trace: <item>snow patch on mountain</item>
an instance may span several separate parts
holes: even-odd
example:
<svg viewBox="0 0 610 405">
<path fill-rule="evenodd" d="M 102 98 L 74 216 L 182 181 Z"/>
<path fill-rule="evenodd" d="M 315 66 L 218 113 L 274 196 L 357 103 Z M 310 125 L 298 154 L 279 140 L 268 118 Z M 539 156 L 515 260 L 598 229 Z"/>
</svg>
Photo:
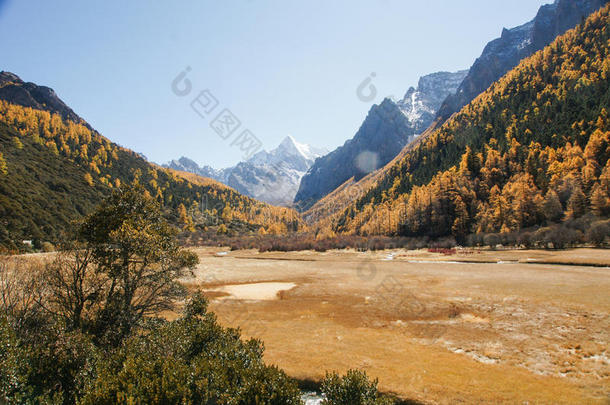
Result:
<svg viewBox="0 0 610 405">
<path fill-rule="evenodd" d="M 444 100 L 451 94 L 455 93 L 461 83 L 468 73 L 468 70 L 453 73 L 449 72 L 440 72 L 427 75 L 420 78 L 417 88 L 413 87 L 409 88 L 402 100 L 398 101 L 397 105 L 410 122 L 415 131 L 416 135 L 420 134 L 432 124 L 432 122 Z"/>
</svg>

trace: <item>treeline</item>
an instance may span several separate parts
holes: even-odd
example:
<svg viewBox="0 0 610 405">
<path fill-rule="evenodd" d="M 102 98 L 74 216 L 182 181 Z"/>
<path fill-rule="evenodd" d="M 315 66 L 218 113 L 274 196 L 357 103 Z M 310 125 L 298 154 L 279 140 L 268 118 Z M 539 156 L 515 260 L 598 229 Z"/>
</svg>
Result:
<svg viewBox="0 0 610 405">
<path fill-rule="evenodd" d="M 386 174 L 383 180 L 345 210 L 330 228 L 333 233 L 381 234 L 436 237 L 452 235 L 462 244 L 470 234 L 518 232 L 523 229 L 557 222 L 572 221 L 585 216 L 603 219 L 610 215 L 610 123 L 607 108 L 610 104 L 609 5 L 586 20 L 582 25 L 560 37 L 548 47 L 524 61 L 440 128 L 426 137 Z"/>
<path fill-rule="evenodd" d="M 144 188 L 144 192 L 160 203 L 169 219 L 186 229 L 222 225 L 235 232 L 255 231 L 261 228 L 276 228 L 283 232 L 298 230 L 301 225 L 298 217 L 294 211 L 265 204 L 244 196 L 231 189 L 216 182 L 190 181 L 176 173 L 150 163 L 134 152 L 113 143 L 85 125 L 62 119 L 59 115 L 13 104 L 0 100 L 0 218 L 0 245 L 6 250 L 18 251 L 28 248 L 22 245 L 22 240 L 32 240 L 39 250 L 43 241 L 56 243 L 60 241 L 62 232 L 70 228 L 72 221 L 81 218 L 92 210 L 98 202 L 119 186 L 138 184 Z"/>
<path fill-rule="evenodd" d="M 190 245 L 193 246 L 208 246 L 227 247 L 231 250 L 239 250 L 252 249 L 260 252 L 277 251 L 283 252 L 296 251 L 310 251 L 325 252 L 329 250 L 354 249 L 360 251 L 371 251 L 400 248 L 411 249 L 419 249 L 430 246 L 455 246 L 455 240 L 451 239 L 437 240 L 433 241 L 426 237 L 417 238 L 378 236 L 366 237 L 358 235 L 340 235 L 332 237 L 324 237 L 318 238 L 312 233 L 300 233 L 298 234 L 243 236 L 235 237 L 221 236 L 211 237 Z"/>
<path fill-rule="evenodd" d="M 257 250 L 262 253 L 273 251 L 279 252 L 308 251 L 325 252 L 331 250 L 353 249 L 361 252 L 394 249 L 416 250 L 426 248 L 446 249 L 461 246 L 490 248 L 494 249 L 498 247 L 524 249 L 532 248 L 541 249 L 559 249 L 584 246 L 607 247 L 610 233 L 610 220 L 601 220 L 590 215 L 559 223 L 554 223 L 522 229 L 515 231 L 473 233 L 458 241 L 454 236 L 432 237 L 426 236 L 408 237 L 375 235 L 377 236 L 347 235 L 324 236 L 308 233 L 277 235 L 244 235 L 233 237 L 222 235 L 210 235 L 206 238 L 196 240 L 182 239 L 183 244 L 189 246 L 212 246 L 234 250 Z"/>
</svg>

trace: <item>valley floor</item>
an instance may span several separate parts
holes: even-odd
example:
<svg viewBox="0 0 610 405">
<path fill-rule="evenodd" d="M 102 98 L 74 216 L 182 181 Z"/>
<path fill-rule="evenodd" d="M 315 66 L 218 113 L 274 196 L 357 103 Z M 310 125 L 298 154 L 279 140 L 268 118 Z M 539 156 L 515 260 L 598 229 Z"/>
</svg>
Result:
<svg viewBox="0 0 610 405">
<path fill-rule="evenodd" d="M 276 364 L 295 378 L 321 380 L 326 370 L 344 371 L 350 368 L 360 368 L 379 380 L 381 390 L 427 403 L 605 403 L 610 397 L 610 266 L 610 250 L 581 249 L 557 252 L 541 251 L 462 251 L 449 255 L 419 251 L 356 252 L 352 251 L 272 253 L 249 251 L 224 252 L 220 249 L 196 248 L 201 260 L 193 278 L 183 280 L 191 289 L 203 289 L 212 300 L 211 308 L 225 325 L 241 327 L 245 335 L 260 338 L 265 342 L 267 363 Z"/>
</svg>

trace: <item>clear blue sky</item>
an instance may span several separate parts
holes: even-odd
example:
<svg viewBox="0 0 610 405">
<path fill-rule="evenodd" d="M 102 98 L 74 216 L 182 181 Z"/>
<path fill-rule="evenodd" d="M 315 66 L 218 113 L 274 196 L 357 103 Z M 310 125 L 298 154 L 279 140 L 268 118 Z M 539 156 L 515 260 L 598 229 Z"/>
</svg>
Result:
<svg viewBox="0 0 610 405">
<path fill-rule="evenodd" d="M 145 154 L 153 161 L 162 162 L 185 155 L 202 164 L 224 167 L 238 162 L 243 153 L 220 138 L 208 127 L 210 119 L 203 120 L 190 109 L 188 97 L 180 98 L 171 92 L 170 83 L 185 66 L 193 68 L 189 75 L 195 90 L 210 89 L 222 106 L 228 108 L 271 150 L 289 133 L 299 141 L 333 149 L 355 134 L 371 105 L 386 95 L 400 96 L 424 74 L 442 70 L 453 71 L 470 67 L 488 41 L 499 36 L 503 27 L 520 25 L 534 17 L 538 8 L 551 0 L 463 0 L 459 1 L 355 0 L 254 0 L 126 1 L 0 0 L 0 69 L 14 72 L 23 79 L 54 88 L 61 98 L 105 136 L 120 144 Z M 356 87 L 372 72 L 376 73 L 373 83 L 378 90 L 378 98 L 366 103 L 356 98 Z"/>
</svg>

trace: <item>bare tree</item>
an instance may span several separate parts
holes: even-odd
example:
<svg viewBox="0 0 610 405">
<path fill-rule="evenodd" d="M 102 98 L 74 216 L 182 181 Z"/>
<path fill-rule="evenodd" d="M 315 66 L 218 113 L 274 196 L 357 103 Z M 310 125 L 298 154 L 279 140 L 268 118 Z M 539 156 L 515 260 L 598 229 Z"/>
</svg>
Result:
<svg viewBox="0 0 610 405">
<path fill-rule="evenodd" d="M 13 329 L 17 331 L 22 331 L 25 327 L 26 323 L 36 315 L 40 309 L 37 303 L 41 294 L 41 288 L 40 277 L 44 264 L 40 261 L 35 259 L 27 258 L 4 257 L 0 259 L 0 310 L 10 323 Z"/>
<path fill-rule="evenodd" d="M 43 300 L 38 303 L 51 313 L 64 319 L 67 327 L 71 329 L 84 329 L 100 308 L 103 291 L 108 283 L 108 278 L 97 270 L 92 262 L 93 252 L 89 249 L 74 245 L 70 245 L 63 248 L 54 260 L 46 266 L 43 276 L 47 292 Z"/>
</svg>

